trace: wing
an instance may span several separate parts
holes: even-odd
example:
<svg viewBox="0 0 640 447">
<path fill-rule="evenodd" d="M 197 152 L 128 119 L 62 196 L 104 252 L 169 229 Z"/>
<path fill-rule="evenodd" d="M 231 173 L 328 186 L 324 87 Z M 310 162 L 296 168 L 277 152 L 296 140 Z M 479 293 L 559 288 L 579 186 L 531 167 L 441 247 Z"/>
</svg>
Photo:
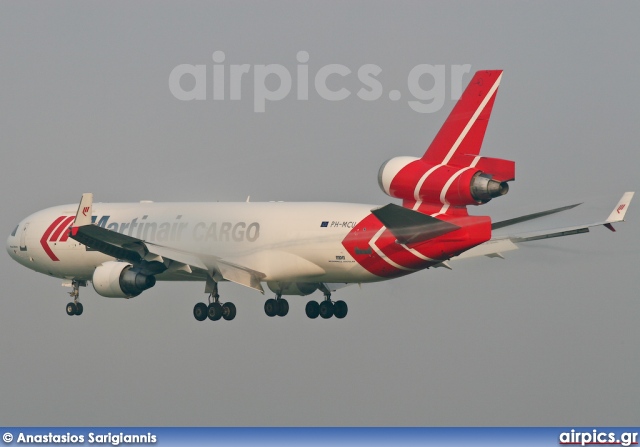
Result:
<svg viewBox="0 0 640 447">
<path fill-rule="evenodd" d="M 492 230 L 494 230 L 521 223 L 526 221 L 535 219 L 539 218 L 560 212 L 574 208 L 581 204 L 575 204 L 573 205 L 565 206 L 563 207 L 522 216 L 498 222 L 494 222 L 492 225 Z"/>
<path fill-rule="evenodd" d="M 211 255 L 198 254 L 156 244 L 100 227 L 91 223 L 91 218 L 93 195 L 87 192 L 82 197 L 75 220 L 68 236 L 92 249 L 121 260 L 125 260 L 135 265 L 139 265 L 154 274 L 158 274 L 167 271 L 180 271 L 201 276 L 227 280 L 265 293 L 259 281 L 266 276 L 262 273 Z"/>
<path fill-rule="evenodd" d="M 605 221 L 598 222 L 534 232 L 516 234 L 499 238 L 495 238 L 471 249 L 452 259 L 462 259 L 480 256 L 497 257 L 503 258 L 502 252 L 518 249 L 520 243 L 540 240 L 585 233 L 589 232 L 591 227 L 604 226 L 614 232 L 615 230 L 612 224 L 619 222 L 623 222 L 624 218 L 634 194 L 634 192 L 626 192 L 622 197 L 609 216 Z M 528 215 L 494 224 L 499 228 L 544 216 L 569 209 L 573 208 L 578 205 L 570 205 L 570 206 Z"/>
</svg>

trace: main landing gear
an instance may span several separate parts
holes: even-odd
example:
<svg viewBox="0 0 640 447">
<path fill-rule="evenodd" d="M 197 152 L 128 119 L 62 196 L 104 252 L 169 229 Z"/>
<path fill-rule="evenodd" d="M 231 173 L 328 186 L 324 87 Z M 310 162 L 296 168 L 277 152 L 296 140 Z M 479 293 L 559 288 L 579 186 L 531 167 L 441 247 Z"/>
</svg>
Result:
<svg viewBox="0 0 640 447">
<path fill-rule="evenodd" d="M 234 319 L 236 315 L 236 307 L 232 302 L 220 303 L 217 287 L 217 283 L 214 283 L 213 290 L 209 296 L 208 300 L 208 304 L 202 302 L 198 303 L 194 306 L 193 313 L 194 316 L 197 321 L 203 321 L 208 318 L 213 321 L 217 321 L 221 319 L 229 321 Z"/>
<path fill-rule="evenodd" d="M 305 307 L 305 311 L 308 318 L 313 319 L 317 318 L 319 316 L 324 319 L 328 319 L 334 316 L 339 319 L 344 318 L 348 312 L 348 308 L 347 303 L 341 300 L 333 302 L 326 298 L 321 304 L 315 301 L 309 301 Z"/>
<path fill-rule="evenodd" d="M 72 290 L 69 294 L 73 300 L 73 302 L 68 303 L 66 307 L 66 311 L 69 316 L 82 315 L 83 311 L 83 305 L 79 301 L 79 286 L 85 286 L 86 282 L 82 281 L 74 280 L 72 282 Z"/>
<path fill-rule="evenodd" d="M 217 282 L 210 275 L 207 280 L 205 292 L 210 294 L 208 300 L 208 304 L 203 302 L 196 304 L 193 309 L 193 315 L 197 321 L 203 321 L 207 319 L 214 321 L 222 319 L 227 320 L 233 320 L 236 315 L 236 307 L 232 302 L 220 303 L 220 299 Z M 319 316 L 324 319 L 328 319 L 334 316 L 339 319 L 345 318 L 348 312 L 348 307 L 346 303 L 341 300 L 333 302 L 331 299 L 331 292 L 324 284 L 318 288 L 324 293 L 324 300 L 320 303 L 313 301 L 308 302 L 305 310 L 307 317 L 314 319 Z M 289 313 L 289 304 L 287 300 L 283 298 L 281 293 L 276 292 L 276 296 L 267 300 L 264 305 L 265 314 L 270 317 L 278 316 L 283 317 Z"/>
<path fill-rule="evenodd" d="M 264 309 L 266 315 L 270 317 L 278 316 L 283 317 L 287 315 L 289 310 L 289 305 L 287 300 L 282 298 L 280 294 L 278 294 L 275 299 L 269 299 L 265 302 Z"/>
<path fill-rule="evenodd" d="M 208 305 L 202 302 L 198 303 L 194 306 L 193 313 L 196 320 L 203 321 L 208 318 L 213 321 L 217 321 L 222 318 L 225 320 L 229 321 L 234 319 L 236 315 L 236 308 L 233 303 L 229 302 L 221 304 L 219 301 L 219 297 L 217 296 L 210 296 Z"/>
<path fill-rule="evenodd" d="M 315 301 L 309 301 L 305 307 L 305 311 L 308 318 L 313 319 L 317 318 L 319 316 L 324 319 L 328 319 L 334 316 L 339 319 L 344 318 L 348 312 L 348 307 L 346 303 L 341 300 L 334 302 L 331 301 L 331 292 L 324 286 L 320 288 L 325 293 L 325 298 L 323 302 L 319 303 Z"/>
</svg>

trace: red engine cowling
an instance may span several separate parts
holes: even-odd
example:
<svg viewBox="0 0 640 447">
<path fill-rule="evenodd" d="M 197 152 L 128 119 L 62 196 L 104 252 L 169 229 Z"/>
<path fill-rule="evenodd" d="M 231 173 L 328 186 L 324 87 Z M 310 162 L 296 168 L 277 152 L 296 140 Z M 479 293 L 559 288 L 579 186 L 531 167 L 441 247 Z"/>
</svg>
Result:
<svg viewBox="0 0 640 447">
<path fill-rule="evenodd" d="M 475 205 L 485 203 L 494 198 L 506 194 L 509 189 L 507 182 L 514 179 L 515 164 L 511 161 L 481 157 L 469 157 L 469 163 L 465 166 L 440 164 L 433 165 L 414 157 L 397 157 L 389 160 L 382 165 L 379 172 L 378 179 L 381 189 L 389 196 L 405 200 L 411 200 L 432 203 L 447 203 L 454 206 Z"/>
</svg>

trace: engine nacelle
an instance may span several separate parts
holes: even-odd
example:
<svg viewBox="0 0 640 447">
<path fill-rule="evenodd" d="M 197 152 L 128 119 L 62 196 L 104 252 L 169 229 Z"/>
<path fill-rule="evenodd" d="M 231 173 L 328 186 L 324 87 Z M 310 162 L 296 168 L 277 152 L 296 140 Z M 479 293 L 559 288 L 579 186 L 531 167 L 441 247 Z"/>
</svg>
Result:
<svg viewBox="0 0 640 447">
<path fill-rule="evenodd" d="M 489 201 L 493 198 L 507 194 L 509 190 L 509 186 L 507 182 L 500 182 L 492 179 L 491 176 L 478 172 L 473 177 L 470 184 L 471 194 L 475 199 L 482 203 L 485 203 Z"/>
<path fill-rule="evenodd" d="M 378 182 L 381 189 L 388 195 L 392 197 L 401 198 L 396 194 L 403 194 L 409 191 L 405 191 L 403 186 L 412 186 L 410 185 L 398 185 L 398 181 L 394 181 L 400 172 L 405 170 L 408 166 L 413 164 L 418 165 L 422 164 L 419 158 L 407 156 L 402 156 L 389 159 L 381 165 L 378 175 Z M 399 187 L 403 189 L 402 191 L 398 191 Z M 402 183 L 409 183 L 408 180 Z M 418 179 L 414 179 L 417 183 L 419 176 Z"/>
<path fill-rule="evenodd" d="M 447 203 L 453 205 L 475 205 L 487 202 L 493 198 L 506 194 L 509 188 L 505 180 L 510 180 L 514 177 L 513 168 L 513 162 L 498 159 L 482 158 L 475 160 L 471 156 L 468 165 L 464 166 L 442 165 L 433 165 L 414 157 L 395 157 L 384 163 L 379 170 L 378 181 L 382 190 L 389 196 L 405 200 L 418 200 L 429 203 Z"/>
<path fill-rule="evenodd" d="M 273 292 L 277 294 L 284 295 L 296 295 L 303 296 L 308 295 L 316 291 L 319 287 L 318 283 L 296 282 L 283 282 L 276 281 L 272 282 L 267 282 L 269 289 Z"/>
<path fill-rule="evenodd" d="M 131 298 L 136 296 L 155 285 L 157 279 L 152 275 L 146 275 L 137 270 L 133 269 L 132 264 L 125 262 L 109 261 L 102 264 L 95 269 L 92 280 L 93 287 L 97 293 L 104 297 L 117 298 Z"/>
</svg>

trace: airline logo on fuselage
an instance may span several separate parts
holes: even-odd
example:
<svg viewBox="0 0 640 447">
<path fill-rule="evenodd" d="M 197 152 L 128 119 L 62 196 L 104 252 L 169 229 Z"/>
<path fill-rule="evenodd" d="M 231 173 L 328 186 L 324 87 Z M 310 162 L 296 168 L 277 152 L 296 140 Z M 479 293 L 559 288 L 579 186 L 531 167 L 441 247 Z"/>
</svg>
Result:
<svg viewBox="0 0 640 447">
<path fill-rule="evenodd" d="M 58 259 L 49 246 L 49 242 L 66 242 L 68 238 L 68 229 L 74 219 L 74 216 L 60 216 L 52 222 L 43 234 L 40 240 L 41 245 L 48 256 L 54 261 L 58 261 Z"/>
<path fill-rule="evenodd" d="M 256 222 L 198 222 L 192 225 L 188 222 L 181 222 L 182 215 L 178 215 L 173 221 L 147 221 L 148 215 L 134 218 L 129 221 L 117 222 L 111 220 L 111 216 L 106 215 L 102 216 L 92 216 L 92 223 L 100 227 L 150 242 L 178 242 L 189 238 L 197 242 L 254 242 L 260 237 L 260 224 Z M 74 220 L 74 216 L 60 216 L 52 222 L 43 234 L 40 242 L 44 250 L 51 260 L 55 261 L 59 260 L 52 250 L 49 243 L 66 242 L 69 236 L 69 229 Z"/>
</svg>

